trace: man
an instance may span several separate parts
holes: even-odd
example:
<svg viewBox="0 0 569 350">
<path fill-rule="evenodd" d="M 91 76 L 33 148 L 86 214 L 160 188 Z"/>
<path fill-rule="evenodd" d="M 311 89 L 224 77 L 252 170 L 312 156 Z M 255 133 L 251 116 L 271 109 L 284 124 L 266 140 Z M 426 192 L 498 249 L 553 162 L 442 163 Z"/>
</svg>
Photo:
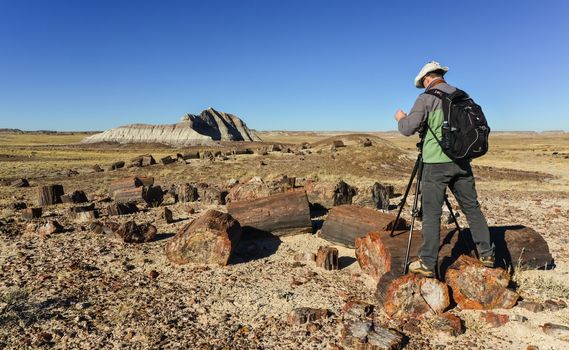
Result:
<svg viewBox="0 0 569 350">
<path fill-rule="evenodd" d="M 417 99 L 408 116 L 403 111 L 398 110 L 395 115 L 400 133 L 408 137 L 421 129 L 422 123 L 426 120 L 430 128 L 425 126 L 425 135 L 422 152 L 424 165 L 422 179 L 422 209 L 423 213 L 422 242 L 418 259 L 409 265 L 409 271 L 433 278 L 439 249 L 440 221 L 446 188 L 449 187 L 453 193 L 466 217 L 481 260 L 486 267 L 494 267 L 494 246 L 491 242 L 489 231 L 486 220 L 481 211 L 477 196 L 473 174 L 469 161 L 453 161 L 445 155 L 437 140 L 442 140 L 442 126 L 444 117 L 441 99 L 433 95 L 422 93 Z M 417 88 L 424 88 L 426 92 L 431 89 L 437 89 L 450 94 L 456 90 L 443 79 L 449 67 L 444 67 L 434 60 L 424 66 L 416 77 L 414 83 Z"/>
</svg>

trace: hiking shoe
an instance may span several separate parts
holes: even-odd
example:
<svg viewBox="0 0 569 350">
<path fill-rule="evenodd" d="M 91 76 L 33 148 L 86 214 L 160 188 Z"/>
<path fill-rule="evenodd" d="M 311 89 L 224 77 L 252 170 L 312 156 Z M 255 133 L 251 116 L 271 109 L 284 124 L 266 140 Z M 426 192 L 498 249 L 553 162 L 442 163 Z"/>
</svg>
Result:
<svg viewBox="0 0 569 350">
<path fill-rule="evenodd" d="M 494 268 L 495 266 L 495 260 L 493 256 L 489 256 L 485 257 L 480 257 L 480 261 L 482 262 L 484 266 L 490 268 Z"/>
<path fill-rule="evenodd" d="M 428 268 L 422 261 L 423 260 L 419 259 L 409 264 L 409 266 L 408 270 L 410 273 L 419 274 L 426 277 L 430 278 L 434 277 L 434 273 L 433 269 Z"/>
</svg>

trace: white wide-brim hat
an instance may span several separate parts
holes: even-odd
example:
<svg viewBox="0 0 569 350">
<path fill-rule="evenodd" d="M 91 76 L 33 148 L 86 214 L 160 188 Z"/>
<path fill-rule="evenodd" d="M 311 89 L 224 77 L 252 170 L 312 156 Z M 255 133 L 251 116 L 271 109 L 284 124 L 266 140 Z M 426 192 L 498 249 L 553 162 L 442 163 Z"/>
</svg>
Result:
<svg viewBox="0 0 569 350">
<path fill-rule="evenodd" d="M 415 78 L 414 83 L 417 88 L 423 88 L 422 81 L 425 75 L 431 72 L 437 71 L 441 71 L 443 75 L 447 72 L 448 72 L 449 68 L 441 66 L 439 62 L 435 61 L 431 61 L 429 62 L 423 66 L 419 73 Z"/>
</svg>

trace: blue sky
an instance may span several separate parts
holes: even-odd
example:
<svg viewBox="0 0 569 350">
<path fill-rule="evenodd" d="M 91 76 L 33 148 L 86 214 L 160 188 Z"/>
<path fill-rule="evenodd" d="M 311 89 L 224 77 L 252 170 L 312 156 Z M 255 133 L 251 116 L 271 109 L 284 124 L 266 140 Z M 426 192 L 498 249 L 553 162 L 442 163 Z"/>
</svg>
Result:
<svg viewBox="0 0 569 350">
<path fill-rule="evenodd" d="M 564 1 L 374 1 L 298 0 L 168 1 L 79 0 L 59 1 L 0 0 L 0 128 L 76 130 L 101 130 L 129 123 L 175 123 L 185 112 L 198 113 L 209 106 L 241 116 L 250 127 L 262 130 L 335 130 L 377 131 L 397 129 L 392 115 L 398 107 L 408 111 L 420 90 L 413 87 L 413 79 L 423 64 L 434 58 L 451 68 L 446 80 L 470 93 L 483 106 L 493 130 L 569 130 L 569 1 Z"/>
</svg>

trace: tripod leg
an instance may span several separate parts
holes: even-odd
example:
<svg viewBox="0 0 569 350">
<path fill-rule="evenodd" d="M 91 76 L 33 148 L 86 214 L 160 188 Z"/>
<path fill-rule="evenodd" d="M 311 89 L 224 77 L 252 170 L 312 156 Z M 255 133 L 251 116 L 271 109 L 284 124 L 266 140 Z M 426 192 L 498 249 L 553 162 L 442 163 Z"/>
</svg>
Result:
<svg viewBox="0 0 569 350">
<path fill-rule="evenodd" d="M 415 220 L 418 214 L 418 201 L 420 190 L 422 176 L 423 166 L 422 160 L 418 166 L 417 175 L 416 186 L 415 190 L 415 194 L 412 211 L 412 216 L 409 234 L 406 252 L 403 268 L 403 274 L 406 274 L 408 271 L 408 266 L 410 251 Z"/>
<path fill-rule="evenodd" d="M 461 232 L 461 229 L 458 222 L 454 212 L 450 203 L 448 199 L 448 195 L 446 193 L 444 198 L 445 202 L 445 203 L 454 222 L 459 233 Z"/>
<path fill-rule="evenodd" d="M 390 233 L 390 237 L 394 237 L 394 232 L 401 215 L 404 206 L 411 187 L 413 183 L 413 179 L 414 179 L 419 169 L 420 165 L 422 161 L 421 155 L 419 155 L 413 168 L 409 182 L 406 188 L 405 192 L 401 201 L 400 207 L 392 228 Z"/>
</svg>

